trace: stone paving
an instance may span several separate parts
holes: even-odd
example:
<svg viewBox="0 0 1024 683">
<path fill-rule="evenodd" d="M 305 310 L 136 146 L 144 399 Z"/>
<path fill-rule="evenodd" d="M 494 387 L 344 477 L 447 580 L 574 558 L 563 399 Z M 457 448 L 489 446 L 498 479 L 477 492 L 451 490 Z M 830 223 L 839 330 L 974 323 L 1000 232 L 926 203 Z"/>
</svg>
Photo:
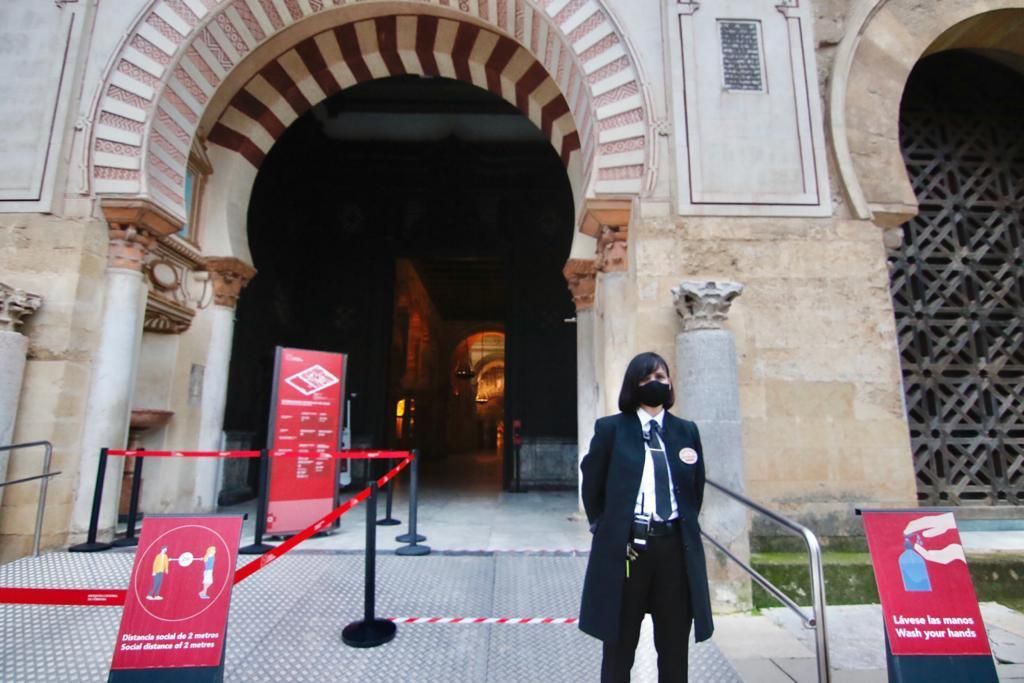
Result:
<svg viewBox="0 0 1024 683">
<path fill-rule="evenodd" d="M 600 661 L 600 645 L 571 625 L 401 625 L 395 642 L 370 650 L 355 650 L 340 643 L 341 628 L 361 616 L 365 512 L 361 505 L 343 518 L 339 529 L 313 540 L 236 586 L 229 624 L 226 667 L 228 681 L 597 681 Z M 406 532 L 406 526 L 378 527 L 378 616 L 576 617 L 590 535 L 573 492 L 501 493 L 496 479 L 450 477 L 444 486 L 429 478 L 422 492 L 418 521 L 433 554 L 423 557 L 397 557 L 395 535 Z M 0 681 L 105 681 L 121 609 L 106 607 L 48 607 L 0 605 Z M 751 615 L 717 615 L 714 640 L 693 648 L 690 681 L 803 682 L 817 681 L 813 636 L 788 609 L 778 608 Z M 878 605 L 828 607 L 832 680 L 840 683 L 886 681 L 881 618 Z M 120 587 L 126 584 L 132 556 L 129 550 L 87 555 L 57 552 L 0 566 L 0 586 Z M 994 603 L 981 606 L 1002 681 L 1024 681 L 1024 615 Z M 1024 545 L 1024 530 L 963 532 L 969 552 L 1019 552 Z M 633 679 L 640 682 L 656 680 L 656 657 L 651 642 L 649 621 L 645 623 Z M 408 514 L 404 485 L 395 494 L 393 515 L 405 522 Z M 252 541 L 252 514 L 243 533 L 243 545 Z M 255 510 L 251 503 L 221 511 L 240 513 Z"/>
</svg>

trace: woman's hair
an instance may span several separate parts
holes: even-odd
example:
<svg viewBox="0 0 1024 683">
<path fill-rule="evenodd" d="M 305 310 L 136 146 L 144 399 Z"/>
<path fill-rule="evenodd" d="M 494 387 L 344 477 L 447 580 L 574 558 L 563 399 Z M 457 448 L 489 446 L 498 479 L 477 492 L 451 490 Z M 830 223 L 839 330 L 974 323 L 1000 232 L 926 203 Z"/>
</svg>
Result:
<svg viewBox="0 0 1024 683">
<path fill-rule="evenodd" d="M 631 360 L 626 370 L 619 396 L 618 403 L 621 412 L 634 412 L 640 407 L 640 402 L 637 396 L 637 388 L 643 379 L 660 368 L 665 370 L 666 374 L 670 374 L 668 366 L 664 359 L 655 352 L 645 352 L 638 355 Z M 663 404 L 665 409 L 671 408 L 674 403 L 674 388 L 670 385 L 669 399 Z"/>
</svg>

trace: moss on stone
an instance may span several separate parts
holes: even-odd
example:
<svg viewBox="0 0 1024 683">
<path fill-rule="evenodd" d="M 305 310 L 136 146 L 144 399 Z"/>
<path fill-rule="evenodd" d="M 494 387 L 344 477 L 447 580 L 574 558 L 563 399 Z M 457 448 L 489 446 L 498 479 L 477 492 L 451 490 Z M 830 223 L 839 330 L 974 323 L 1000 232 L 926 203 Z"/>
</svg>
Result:
<svg viewBox="0 0 1024 683">
<path fill-rule="evenodd" d="M 879 600 L 869 553 L 858 552 L 826 552 L 823 556 L 827 604 L 834 605 L 877 603 Z M 969 567 L 979 601 L 997 601 L 1017 610 L 1024 610 L 1024 599 L 1021 595 L 1020 587 L 1024 571 L 1024 554 L 994 554 L 969 557 Z M 811 601 L 808 561 L 805 553 L 773 552 L 752 554 L 752 566 L 799 604 L 810 605 Z M 778 607 L 779 603 L 766 591 L 755 584 L 753 590 L 753 601 L 756 608 Z"/>
</svg>

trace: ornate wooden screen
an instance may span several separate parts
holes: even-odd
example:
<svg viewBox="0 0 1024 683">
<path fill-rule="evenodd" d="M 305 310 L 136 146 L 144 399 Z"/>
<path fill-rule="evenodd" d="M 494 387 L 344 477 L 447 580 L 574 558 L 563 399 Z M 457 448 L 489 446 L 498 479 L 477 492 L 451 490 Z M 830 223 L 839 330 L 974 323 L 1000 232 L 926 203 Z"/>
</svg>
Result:
<svg viewBox="0 0 1024 683">
<path fill-rule="evenodd" d="M 901 111 L 901 140 L 908 170 L 920 204 L 920 214 L 904 226 L 904 244 L 890 254 L 891 288 L 897 323 L 907 409 L 920 502 L 931 504 L 1024 504 L 1024 252 L 1021 223 L 1024 211 L 1024 79 L 988 60 L 962 53 L 944 53 L 922 61 L 909 80 Z"/>
</svg>

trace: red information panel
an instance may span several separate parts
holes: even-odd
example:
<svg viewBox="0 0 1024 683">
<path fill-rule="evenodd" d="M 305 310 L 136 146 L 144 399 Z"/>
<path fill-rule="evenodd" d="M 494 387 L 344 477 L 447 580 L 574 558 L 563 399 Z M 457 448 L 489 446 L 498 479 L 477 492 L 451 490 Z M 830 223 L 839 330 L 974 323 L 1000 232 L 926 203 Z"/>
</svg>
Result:
<svg viewBox="0 0 1024 683">
<path fill-rule="evenodd" d="M 893 655 L 990 655 L 990 647 L 953 514 L 949 512 L 930 512 L 923 509 L 916 511 L 863 511 L 864 525 L 876 577 L 888 639 Z"/>
<path fill-rule="evenodd" d="M 143 523 L 111 666 L 112 670 L 196 667 L 218 667 L 221 663 L 242 518 L 238 516 L 173 516 L 169 517 L 147 517 Z"/>
<path fill-rule="evenodd" d="M 340 449 L 346 356 L 341 354 L 278 347 L 277 352 L 274 395 L 270 428 L 271 450 L 330 452 Z M 312 456 L 289 456 L 271 459 L 267 525 L 267 531 L 274 534 L 291 533 L 302 530 L 335 508 L 338 483 L 337 460 Z"/>
</svg>

